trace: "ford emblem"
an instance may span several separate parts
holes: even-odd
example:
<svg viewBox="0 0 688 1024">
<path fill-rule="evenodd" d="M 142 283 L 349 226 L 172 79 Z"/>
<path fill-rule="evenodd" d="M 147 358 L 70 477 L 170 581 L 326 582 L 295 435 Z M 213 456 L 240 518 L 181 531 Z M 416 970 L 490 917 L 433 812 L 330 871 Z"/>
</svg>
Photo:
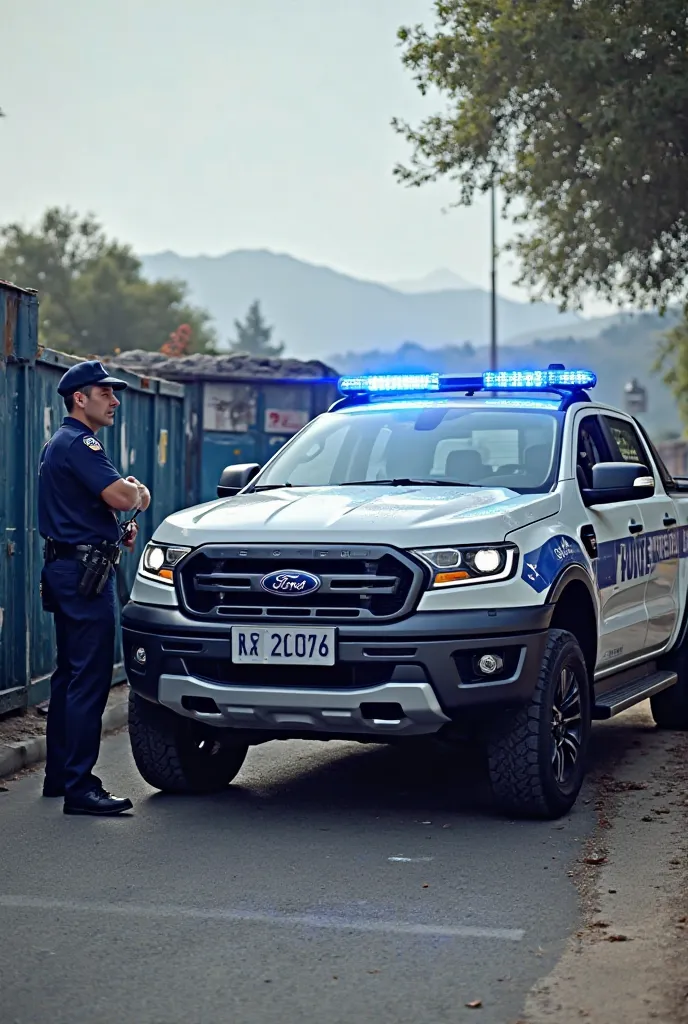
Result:
<svg viewBox="0 0 688 1024">
<path fill-rule="evenodd" d="M 319 577 L 307 572 L 292 570 L 278 570 L 266 574 L 260 581 L 261 588 L 268 593 L 280 596 L 305 596 L 313 593 L 321 587 L 322 581 Z"/>
</svg>

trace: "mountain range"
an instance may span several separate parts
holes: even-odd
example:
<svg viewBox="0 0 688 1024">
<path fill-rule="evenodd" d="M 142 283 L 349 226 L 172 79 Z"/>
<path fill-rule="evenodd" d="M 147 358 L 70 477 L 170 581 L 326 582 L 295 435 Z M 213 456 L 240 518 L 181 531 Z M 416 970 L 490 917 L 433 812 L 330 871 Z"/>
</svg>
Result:
<svg viewBox="0 0 688 1024">
<path fill-rule="evenodd" d="M 268 321 L 275 326 L 274 340 L 284 340 L 287 354 L 300 358 L 325 358 L 333 352 L 395 349 L 407 340 L 427 346 L 438 346 L 469 343 L 477 347 L 488 343 L 490 331 L 490 294 L 443 269 L 420 281 L 397 282 L 395 286 L 362 280 L 327 268 L 306 263 L 290 256 L 262 250 L 242 250 L 215 257 L 185 257 L 169 251 L 142 257 L 144 273 L 151 279 L 176 278 L 188 283 L 192 299 L 213 314 L 222 346 L 235 337 L 234 319 L 243 319 L 251 303 L 257 298 Z M 510 339 L 573 326 L 581 322 L 579 315 L 560 312 L 554 304 L 517 302 L 499 296 L 497 312 L 500 343 L 509 344 Z"/>
<path fill-rule="evenodd" d="M 423 370 L 475 373 L 488 367 L 490 294 L 443 268 L 422 278 L 383 284 L 363 280 L 268 251 L 234 251 L 219 257 L 182 257 L 170 251 L 142 258 L 145 273 L 152 279 L 174 277 L 187 282 L 192 299 L 211 312 L 223 344 L 235 336 L 234 319 L 243 319 L 250 304 L 259 298 L 266 318 L 275 326 L 274 340 L 285 340 L 287 356 L 321 359 L 345 373 Z M 640 417 L 657 438 L 681 431 L 676 402 L 654 365 L 661 334 L 679 319 L 680 311 L 671 309 L 663 319 L 655 313 L 625 312 L 597 318 L 583 318 L 544 303 L 518 303 L 499 297 L 498 310 L 499 367 L 542 367 L 552 362 L 592 369 L 599 375 L 598 398 L 623 408 L 626 384 L 636 378 L 647 391 L 647 409 Z"/>
</svg>

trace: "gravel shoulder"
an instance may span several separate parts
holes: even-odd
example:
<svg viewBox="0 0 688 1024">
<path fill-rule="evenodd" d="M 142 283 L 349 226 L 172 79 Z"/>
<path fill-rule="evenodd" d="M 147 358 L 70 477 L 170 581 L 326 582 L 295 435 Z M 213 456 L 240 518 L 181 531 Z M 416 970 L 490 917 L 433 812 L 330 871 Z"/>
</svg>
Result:
<svg viewBox="0 0 688 1024">
<path fill-rule="evenodd" d="M 523 1019 L 530 1024 L 570 1024 L 584 1020 L 601 1024 L 683 1024 L 688 1018 L 688 735 L 657 731 L 646 704 L 598 728 L 607 732 L 610 744 L 619 751 L 613 771 L 593 778 L 598 823 L 576 872 L 585 925 L 570 941 L 567 950 L 552 973 L 534 988 L 527 1002 Z"/>
</svg>

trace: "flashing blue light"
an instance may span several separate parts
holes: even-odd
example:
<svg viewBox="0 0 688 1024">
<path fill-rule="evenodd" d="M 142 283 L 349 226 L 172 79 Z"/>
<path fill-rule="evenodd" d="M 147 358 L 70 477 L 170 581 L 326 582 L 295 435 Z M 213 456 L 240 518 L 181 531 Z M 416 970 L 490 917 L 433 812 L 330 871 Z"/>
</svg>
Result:
<svg viewBox="0 0 688 1024">
<path fill-rule="evenodd" d="M 374 375 L 364 375 L 352 377 L 342 377 L 339 381 L 339 389 L 342 394 L 414 392 L 440 391 L 440 378 L 438 373 L 410 373 L 408 374 Z"/>
<path fill-rule="evenodd" d="M 511 389 L 525 390 L 532 389 L 543 389 L 554 387 L 579 388 L 593 388 L 597 382 L 596 376 L 592 371 L 581 370 L 549 369 L 541 370 L 490 371 L 484 373 L 482 377 L 484 387 L 488 389 L 506 390 Z"/>
</svg>

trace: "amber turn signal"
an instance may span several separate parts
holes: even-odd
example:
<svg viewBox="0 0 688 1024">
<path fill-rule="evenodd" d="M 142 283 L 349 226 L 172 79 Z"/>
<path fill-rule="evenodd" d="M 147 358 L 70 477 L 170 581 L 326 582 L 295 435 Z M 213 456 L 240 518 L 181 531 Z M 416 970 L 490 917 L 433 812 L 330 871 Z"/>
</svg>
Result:
<svg viewBox="0 0 688 1024">
<path fill-rule="evenodd" d="M 434 580 L 435 585 L 450 583 L 462 580 L 469 579 L 470 577 L 468 572 L 461 570 L 463 571 L 441 572 L 436 574 Z"/>
</svg>

